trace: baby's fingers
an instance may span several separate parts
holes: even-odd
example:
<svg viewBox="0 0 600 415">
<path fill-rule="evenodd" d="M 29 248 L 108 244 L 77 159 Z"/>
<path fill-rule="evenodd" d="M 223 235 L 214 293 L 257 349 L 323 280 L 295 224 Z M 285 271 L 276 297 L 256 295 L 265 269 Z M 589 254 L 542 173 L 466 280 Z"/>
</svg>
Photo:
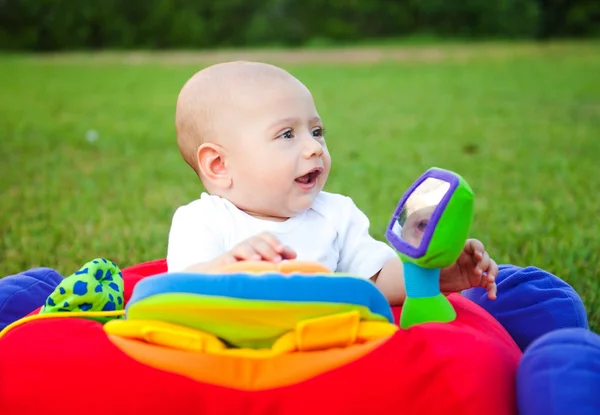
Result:
<svg viewBox="0 0 600 415">
<path fill-rule="evenodd" d="M 489 268 L 487 272 L 488 274 L 487 276 L 488 282 L 494 282 L 496 277 L 497 277 L 499 270 L 499 268 L 496 262 L 492 259 L 490 259 L 490 264 Z"/>
<path fill-rule="evenodd" d="M 273 250 L 279 254 L 282 253 L 284 248 L 280 241 L 272 234 L 268 232 L 264 232 L 260 234 L 255 237 L 258 238 L 264 241 L 270 245 Z"/>
<path fill-rule="evenodd" d="M 491 259 L 489 255 L 486 251 L 484 251 L 481 257 L 481 258 L 476 264 L 475 272 L 479 275 L 483 275 L 484 271 L 485 273 L 487 270 L 489 275 L 489 270 L 491 263 Z"/>
<path fill-rule="evenodd" d="M 489 283 L 486 288 L 488 294 L 488 298 L 491 300 L 495 300 L 497 297 L 497 286 L 495 282 L 491 283 Z"/>
<path fill-rule="evenodd" d="M 261 256 L 254 248 L 251 244 L 247 242 L 243 242 L 234 247 L 231 251 L 231 255 L 238 261 L 248 260 L 257 261 L 261 260 Z"/>
<path fill-rule="evenodd" d="M 485 288 L 489 283 L 495 283 L 495 279 L 497 276 L 499 268 L 497 264 L 494 260 L 490 258 L 489 261 L 489 267 L 481 273 L 480 286 Z"/>
<path fill-rule="evenodd" d="M 296 252 L 291 248 L 287 246 L 283 246 L 283 251 L 282 249 L 281 256 L 285 259 L 295 259 L 296 257 Z"/>
<path fill-rule="evenodd" d="M 476 257 L 481 257 L 485 251 L 485 248 L 482 242 L 476 239 L 468 239 L 466 242 L 464 250 L 467 254 L 471 255 L 478 259 L 480 259 Z"/>
<path fill-rule="evenodd" d="M 278 245 L 273 246 L 272 241 L 267 240 L 266 238 L 261 235 L 260 237 L 253 238 L 249 241 L 254 251 L 258 253 L 262 259 L 269 261 L 276 262 L 281 262 L 282 258 L 278 251 L 281 251 Z"/>
<path fill-rule="evenodd" d="M 270 245 L 276 254 L 273 259 L 278 262 L 284 259 L 292 259 L 296 258 L 296 252 L 289 247 L 284 245 L 273 235 L 267 232 L 258 235 L 259 239 L 260 238 Z"/>
</svg>

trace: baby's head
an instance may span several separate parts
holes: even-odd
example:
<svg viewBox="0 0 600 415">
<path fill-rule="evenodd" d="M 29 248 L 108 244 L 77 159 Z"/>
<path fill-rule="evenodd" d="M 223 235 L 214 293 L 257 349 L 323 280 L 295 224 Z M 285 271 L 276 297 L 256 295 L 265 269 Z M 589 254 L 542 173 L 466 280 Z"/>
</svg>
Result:
<svg viewBox="0 0 600 415">
<path fill-rule="evenodd" d="M 196 171 L 208 193 L 221 196 L 251 215 L 274 220 L 284 220 L 308 209 L 326 182 L 332 162 L 323 135 L 323 126 L 310 91 L 297 79 L 282 69 L 268 64 L 253 62 L 230 62 L 211 66 L 197 73 L 186 82 L 178 97 L 176 113 L 176 128 L 179 147 L 184 159 Z"/>
</svg>

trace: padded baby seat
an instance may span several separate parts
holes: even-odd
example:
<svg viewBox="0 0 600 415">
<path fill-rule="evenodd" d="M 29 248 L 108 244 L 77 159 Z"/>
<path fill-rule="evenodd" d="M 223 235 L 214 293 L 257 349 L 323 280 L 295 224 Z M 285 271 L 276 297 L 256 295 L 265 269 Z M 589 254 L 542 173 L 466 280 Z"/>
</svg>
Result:
<svg viewBox="0 0 600 415">
<path fill-rule="evenodd" d="M 474 303 L 456 294 L 448 297 L 457 312 L 457 319 L 449 324 L 429 323 L 402 330 L 395 323 L 401 308 L 390 309 L 383 296 L 371 282 L 346 275 L 335 275 L 317 266 L 290 261 L 282 267 L 262 264 L 240 264 L 216 274 L 173 273 L 140 278 L 137 273 L 130 299 L 127 294 L 130 273 L 123 269 L 126 307 L 122 315 L 105 322 L 62 313 L 52 318 L 33 319 L 11 327 L 0 336 L 0 355 L 12 357 L 0 360 L 0 413 L 63 413 L 66 407 L 92 414 L 170 413 L 185 414 L 361 414 L 370 413 L 401 414 L 435 414 L 446 413 L 508 415 L 516 413 L 515 374 L 522 353 L 501 325 Z"/>
</svg>

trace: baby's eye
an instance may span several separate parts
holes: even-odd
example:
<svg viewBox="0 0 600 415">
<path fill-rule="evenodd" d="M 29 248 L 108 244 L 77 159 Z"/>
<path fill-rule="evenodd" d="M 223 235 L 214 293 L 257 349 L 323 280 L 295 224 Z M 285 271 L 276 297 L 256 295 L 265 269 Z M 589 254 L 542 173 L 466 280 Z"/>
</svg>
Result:
<svg viewBox="0 0 600 415">
<path fill-rule="evenodd" d="M 428 223 L 428 220 L 422 220 L 418 223 L 417 228 L 418 230 L 423 232 L 425 230 Z"/>
<path fill-rule="evenodd" d="M 320 127 L 319 127 L 312 131 L 313 138 L 314 137 L 322 137 L 324 134 L 324 129 Z"/>
<path fill-rule="evenodd" d="M 286 131 L 279 136 L 282 138 L 289 139 L 293 138 L 293 135 L 291 130 L 287 130 L 289 131 Z"/>
</svg>

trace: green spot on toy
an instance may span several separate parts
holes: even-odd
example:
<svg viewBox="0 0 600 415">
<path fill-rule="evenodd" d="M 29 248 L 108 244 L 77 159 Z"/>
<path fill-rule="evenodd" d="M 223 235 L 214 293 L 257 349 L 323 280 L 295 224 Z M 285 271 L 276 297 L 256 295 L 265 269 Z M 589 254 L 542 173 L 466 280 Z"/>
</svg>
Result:
<svg viewBox="0 0 600 415">
<path fill-rule="evenodd" d="M 459 175 L 453 172 L 436 168 L 432 168 L 417 179 L 400 200 L 386 232 L 386 238 L 399 253 L 404 265 L 404 272 L 407 297 L 404 303 L 400 319 L 400 326 L 405 329 L 418 324 L 430 322 L 450 322 L 456 318 L 456 312 L 446 297 L 440 292 L 439 281 L 440 269 L 454 264 L 464 248 L 473 219 L 474 207 L 474 195 L 468 183 Z"/>
<path fill-rule="evenodd" d="M 76 272 L 63 280 L 50 295 L 39 314 L 51 313 L 80 312 L 97 312 L 119 310 L 123 309 L 124 284 L 121 276 L 119 267 L 113 263 L 102 258 L 98 258 L 87 263 Z M 103 322 L 116 318 L 100 316 L 91 313 L 89 318 Z"/>
</svg>

